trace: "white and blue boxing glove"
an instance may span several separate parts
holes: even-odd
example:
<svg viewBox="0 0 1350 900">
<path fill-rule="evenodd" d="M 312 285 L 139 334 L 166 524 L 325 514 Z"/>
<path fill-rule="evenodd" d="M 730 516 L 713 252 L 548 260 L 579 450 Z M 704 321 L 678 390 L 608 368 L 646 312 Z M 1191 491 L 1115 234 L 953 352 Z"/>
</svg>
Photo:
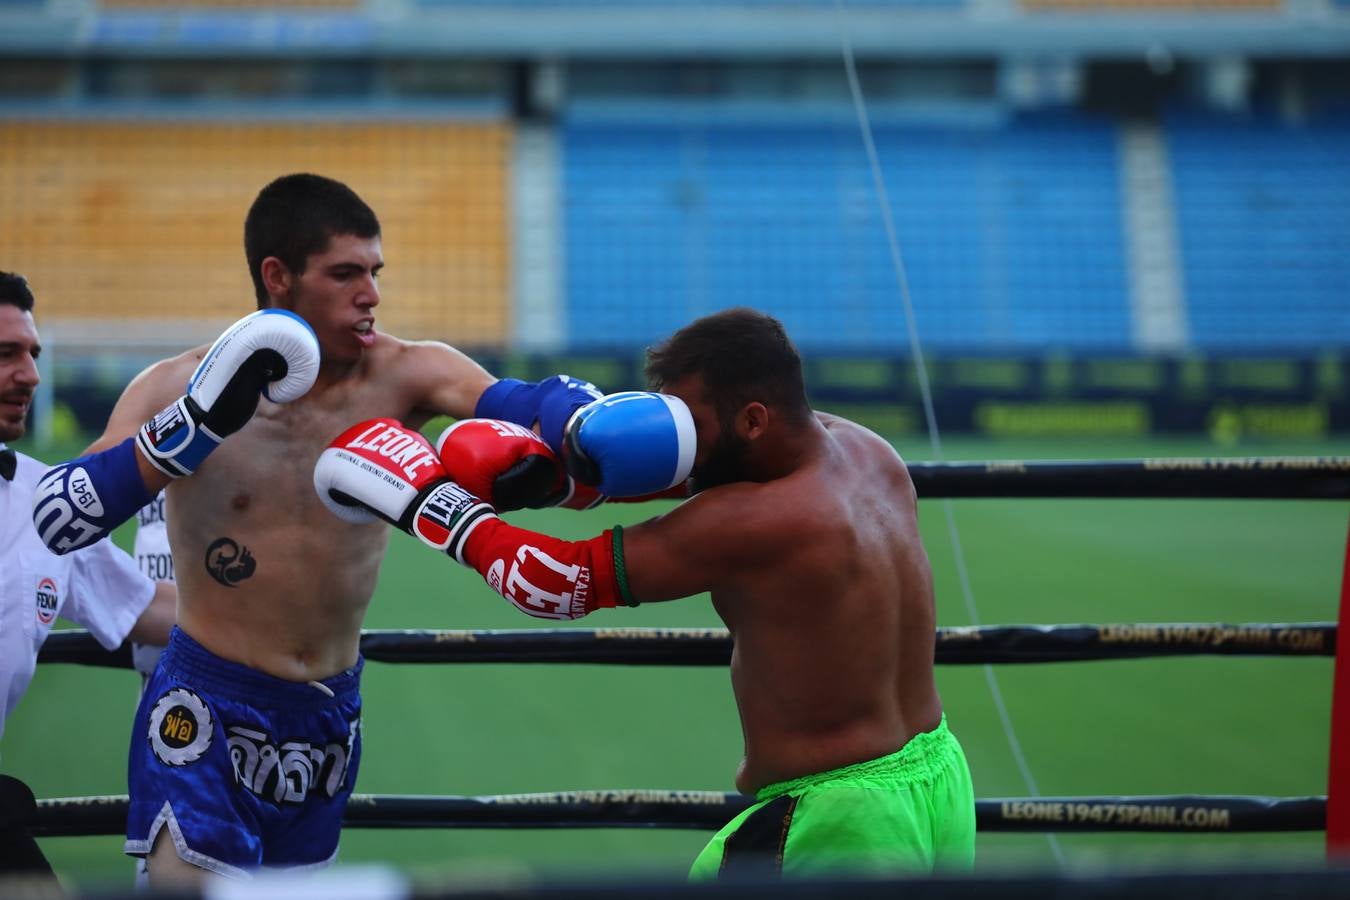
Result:
<svg viewBox="0 0 1350 900">
<path fill-rule="evenodd" d="M 241 429 L 255 413 L 260 396 L 277 403 L 287 403 L 307 393 L 317 377 L 321 353 L 313 329 L 299 316 L 284 309 L 263 309 L 239 320 L 215 341 L 189 380 L 187 393 L 140 428 L 136 444 L 149 463 L 173 479 L 191 474 L 225 437 Z"/>
<path fill-rule="evenodd" d="M 683 483 L 690 475 L 696 453 L 696 434 L 692 416 L 686 404 L 677 397 L 649 391 L 630 391 L 607 395 L 578 410 L 567 424 L 564 435 L 564 460 L 570 475 L 578 481 L 595 487 L 604 495 L 621 498 L 656 494 Z"/>
<path fill-rule="evenodd" d="M 136 435 L 111 448 L 54 466 L 43 475 L 33 497 L 33 522 L 44 543 L 58 555 L 95 543 L 149 502 L 152 496 L 139 471 L 137 452 L 163 474 L 176 478 L 191 474 L 223 439 L 243 427 L 254 413 L 261 395 L 279 404 L 295 400 L 309 390 L 317 376 L 320 357 L 316 335 L 304 320 L 289 311 L 270 309 L 258 311 L 236 322 L 215 341 L 189 381 L 187 393 L 144 424 Z"/>
</svg>

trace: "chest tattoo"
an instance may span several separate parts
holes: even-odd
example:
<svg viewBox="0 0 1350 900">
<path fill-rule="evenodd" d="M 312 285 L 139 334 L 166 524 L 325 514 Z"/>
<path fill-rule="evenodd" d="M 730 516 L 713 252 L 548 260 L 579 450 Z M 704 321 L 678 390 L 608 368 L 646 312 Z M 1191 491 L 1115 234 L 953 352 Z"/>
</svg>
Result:
<svg viewBox="0 0 1350 900">
<path fill-rule="evenodd" d="M 233 587 L 239 582 L 252 576 L 256 568 L 256 561 L 248 548 L 227 537 L 221 537 L 212 542 L 207 548 L 205 556 L 205 567 L 208 574 L 219 583 L 227 587 Z"/>
</svg>

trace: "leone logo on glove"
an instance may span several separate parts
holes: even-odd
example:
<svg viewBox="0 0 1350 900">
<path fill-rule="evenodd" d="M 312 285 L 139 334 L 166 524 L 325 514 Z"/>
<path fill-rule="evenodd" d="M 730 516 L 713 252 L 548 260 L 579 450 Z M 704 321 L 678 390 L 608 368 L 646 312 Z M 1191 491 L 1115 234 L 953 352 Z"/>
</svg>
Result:
<svg viewBox="0 0 1350 900">
<path fill-rule="evenodd" d="M 591 571 L 589 567 L 561 562 L 539 547 L 523 545 L 518 548 L 508 573 L 505 560 L 499 559 L 492 562 L 485 577 L 488 585 L 524 612 L 535 617 L 561 619 L 578 618 L 578 610 L 585 610 L 591 586 Z"/>
<path fill-rule="evenodd" d="M 475 497 L 453 482 L 443 482 L 432 490 L 417 510 L 410 527 L 413 534 L 433 548 L 449 553 L 458 558 L 473 519 L 492 510 Z M 452 542 L 457 542 L 459 546 L 451 548 Z"/>
<path fill-rule="evenodd" d="M 423 475 L 420 470 L 435 466 L 436 456 L 421 437 L 407 432 L 397 423 L 392 424 L 387 420 L 379 420 L 345 445 L 347 449 L 376 462 L 382 457 L 401 467 L 408 482 L 414 482 Z"/>
<path fill-rule="evenodd" d="M 484 419 L 480 420 L 504 438 L 516 437 L 547 446 L 544 440 L 529 429 L 515 423 L 499 420 Z M 474 420 L 461 420 L 465 421 L 476 421 Z"/>
<path fill-rule="evenodd" d="M 179 404 L 173 404 L 155 415 L 148 425 L 146 431 L 146 436 L 151 446 L 157 451 L 171 451 L 188 439 L 191 433 L 191 425 Z"/>
</svg>

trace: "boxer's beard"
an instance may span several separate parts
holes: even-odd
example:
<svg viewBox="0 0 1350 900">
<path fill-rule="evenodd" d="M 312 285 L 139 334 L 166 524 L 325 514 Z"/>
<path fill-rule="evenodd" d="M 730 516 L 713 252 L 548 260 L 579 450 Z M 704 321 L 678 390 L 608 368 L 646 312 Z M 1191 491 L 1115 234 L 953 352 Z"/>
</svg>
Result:
<svg viewBox="0 0 1350 900">
<path fill-rule="evenodd" d="M 691 477 L 691 493 L 697 493 L 710 488 L 736 482 L 752 480 L 746 458 L 748 451 L 748 442 L 742 439 L 732 429 L 724 428 L 705 462 L 693 470 Z"/>
</svg>

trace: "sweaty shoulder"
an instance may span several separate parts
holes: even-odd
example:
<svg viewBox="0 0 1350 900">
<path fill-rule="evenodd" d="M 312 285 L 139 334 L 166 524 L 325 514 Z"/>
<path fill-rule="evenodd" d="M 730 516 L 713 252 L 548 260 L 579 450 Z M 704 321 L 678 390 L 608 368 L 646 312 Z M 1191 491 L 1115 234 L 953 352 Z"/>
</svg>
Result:
<svg viewBox="0 0 1350 900">
<path fill-rule="evenodd" d="M 377 384 L 385 388 L 403 393 L 413 383 L 419 380 L 419 355 L 413 350 L 419 342 L 408 341 L 386 333 L 379 332 L 372 346 L 365 349 L 359 362 L 348 376 L 358 381 Z"/>
<path fill-rule="evenodd" d="M 473 416 L 476 401 L 486 387 L 495 379 L 464 353 L 440 341 L 410 341 L 382 333 L 367 352 L 365 363 L 367 377 L 386 384 L 408 398 L 412 407 L 428 416 L 445 415 L 460 419 Z"/>
<path fill-rule="evenodd" d="M 662 540 L 670 545 L 682 547 L 696 558 L 718 559 L 724 555 L 735 562 L 724 566 L 712 565 L 714 571 L 750 569 L 779 559 L 800 541 L 805 520 L 814 517 L 813 504 L 805 486 L 792 483 L 789 478 L 766 483 L 736 482 L 716 486 L 693 496 L 653 522 L 661 522 Z"/>
<path fill-rule="evenodd" d="M 387 333 L 379 333 L 373 345 L 365 351 L 363 365 L 369 377 L 379 378 L 392 377 L 404 380 L 425 377 L 425 370 L 434 367 L 439 347 L 441 352 L 449 351 L 448 346 L 440 342 L 407 340 Z"/>
<path fill-rule="evenodd" d="M 864 489 L 869 486 L 874 490 L 895 490 L 913 500 L 914 490 L 906 465 L 892 444 L 869 429 L 849 420 L 823 413 L 817 413 L 835 444 L 836 450 L 842 458 L 842 470 L 853 474 Z"/>
</svg>

